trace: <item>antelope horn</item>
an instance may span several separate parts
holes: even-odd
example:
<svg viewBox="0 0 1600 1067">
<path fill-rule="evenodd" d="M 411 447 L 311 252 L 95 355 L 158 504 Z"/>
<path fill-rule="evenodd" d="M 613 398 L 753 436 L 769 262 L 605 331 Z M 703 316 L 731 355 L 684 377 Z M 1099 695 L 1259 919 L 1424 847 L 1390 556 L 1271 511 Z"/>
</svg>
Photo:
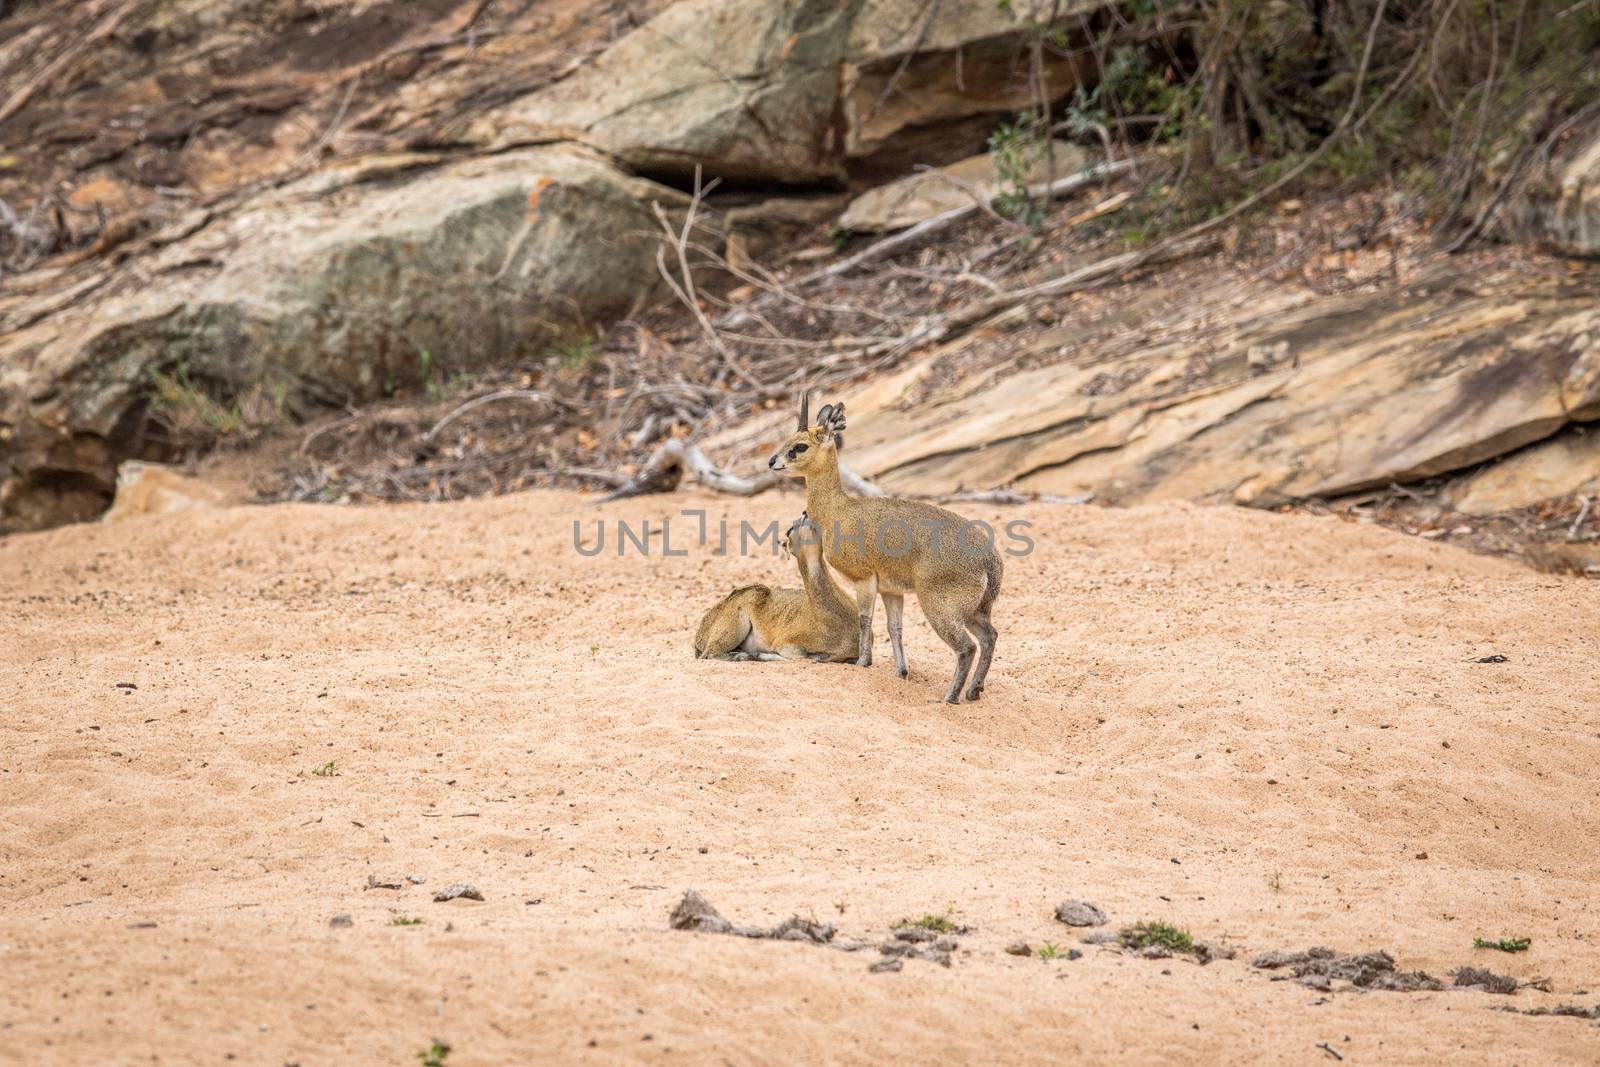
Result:
<svg viewBox="0 0 1600 1067">
<path fill-rule="evenodd" d="M 798 429 L 803 431 L 809 428 L 809 390 L 803 390 L 801 396 L 798 423 Z"/>
</svg>

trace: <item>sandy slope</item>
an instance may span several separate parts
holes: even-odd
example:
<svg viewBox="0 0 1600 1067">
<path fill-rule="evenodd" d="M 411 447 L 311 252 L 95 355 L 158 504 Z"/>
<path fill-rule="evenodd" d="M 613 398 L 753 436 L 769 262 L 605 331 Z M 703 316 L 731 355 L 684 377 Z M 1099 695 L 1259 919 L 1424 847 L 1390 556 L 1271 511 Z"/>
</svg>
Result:
<svg viewBox="0 0 1600 1067">
<path fill-rule="evenodd" d="M 1091 947 L 1074 963 L 1005 956 L 1007 941 L 1077 943 L 1050 911 L 1065 896 L 1097 900 L 1117 922 L 1163 917 L 1252 951 L 1317 944 L 1383 949 L 1437 975 L 1466 962 L 1554 980 L 1556 993 L 1519 992 L 1514 1004 L 1594 1003 L 1600 990 L 1600 677 L 1600 585 L 1551 578 L 1370 528 L 1237 510 L 968 509 L 994 519 L 1031 518 L 1038 552 L 1008 563 L 998 664 L 980 705 L 931 706 L 949 662 L 915 607 L 908 611 L 909 684 L 889 667 L 700 663 L 688 651 L 698 613 L 731 584 L 791 573 L 771 558 L 577 556 L 571 519 L 664 517 L 687 505 L 766 520 L 798 511 L 795 495 L 744 502 L 676 497 L 589 510 L 572 494 L 534 494 L 445 506 L 239 508 L 15 537 L 0 543 L 0 1061 L 22 1063 L 408 1063 L 433 1037 L 452 1043 L 451 1067 L 520 1062 L 786 1063 L 791 1062 L 1329 1062 L 1328 1041 L 1351 1063 L 1593 1063 L 1600 1052 L 1595 1023 L 1496 1013 L 1505 999 L 1474 992 L 1320 995 L 1235 962 L 1146 961 Z M 975 928 L 950 970 L 914 960 L 899 974 L 868 974 L 869 955 L 667 930 L 668 909 L 692 885 L 737 922 L 771 923 L 797 912 L 837 923 L 843 936 L 879 938 L 896 917 L 949 908 Z M 1475 935 L 1529 935 L 1534 949 L 1516 958 L 1469 948 Z M 477 884 L 487 902 L 431 903 L 431 890 L 458 880 Z M 428 881 L 400 891 L 362 888 L 410 872 Z"/>
</svg>

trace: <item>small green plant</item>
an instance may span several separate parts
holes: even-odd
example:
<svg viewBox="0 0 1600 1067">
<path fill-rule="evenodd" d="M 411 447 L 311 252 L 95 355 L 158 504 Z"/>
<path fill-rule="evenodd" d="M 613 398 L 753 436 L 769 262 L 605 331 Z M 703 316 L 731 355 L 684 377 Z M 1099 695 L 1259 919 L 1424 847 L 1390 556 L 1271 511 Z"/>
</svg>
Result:
<svg viewBox="0 0 1600 1067">
<path fill-rule="evenodd" d="M 1044 219 L 1043 209 L 1029 195 L 1029 176 L 1050 146 L 1041 132 L 1042 124 L 1033 111 L 1022 111 L 1013 122 L 1001 124 L 988 138 L 988 147 L 994 163 L 999 190 L 995 197 L 995 208 L 1001 215 L 1025 226 L 1031 232 L 1037 232 Z"/>
<path fill-rule="evenodd" d="M 590 643 L 589 650 L 592 657 L 596 656 L 600 648 L 599 644 Z"/>
<path fill-rule="evenodd" d="M 850 229 L 834 223 L 827 228 L 827 235 L 835 253 L 842 253 L 850 241 L 854 236 L 854 232 Z"/>
<path fill-rule="evenodd" d="M 1503 938 L 1496 940 L 1491 940 L 1475 936 L 1473 943 L 1475 948 L 1492 949 L 1508 953 L 1516 953 L 1528 950 L 1531 945 L 1531 938 Z"/>
<path fill-rule="evenodd" d="M 207 391 L 191 379 L 186 360 L 179 359 L 171 374 L 151 369 L 148 373 L 150 414 L 166 425 L 169 431 L 180 437 L 198 436 L 227 437 L 239 434 L 244 428 L 244 422 L 237 404 L 229 408 L 211 397 Z"/>
<path fill-rule="evenodd" d="M 410 926 L 421 925 L 424 923 L 424 919 L 420 917 L 395 916 L 390 923 L 394 926 Z"/>
<path fill-rule="evenodd" d="M 594 364 L 596 357 L 594 336 L 586 330 L 557 340 L 549 349 L 549 356 L 558 359 L 564 369 L 579 373 L 587 372 Z"/>
<path fill-rule="evenodd" d="M 444 1067 L 445 1061 L 452 1048 L 447 1044 L 434 1040 L 428 1047 L 416 1053 L 423 1067 Z"/>
<path fill-rule="evenodd" d="M 1052 960 L 1066 957 L 1067 951 L 1059 948 L 1055 944 L 1046 942 L 1042 947 L 1035 950 L 1035 955 L 1042 960 Z"/>
<path fill-rule="evenodd" d="M 335 761 L 329 761 L 323 765 L 313 769 L 310 773 L 314 776 L 324 778 L 336 776 L 340 773 Z"/>
<path fill-rule="evenodd" d="M 904 918 L 893 924 L 895 928 L 912 927 L 920 928 L 942 933 L 948 933 L 956 931 L 960 926 L 953 919 L 955 912 L 953 906 L 947 909 L 944 915 L 925 914 L 918 919 Z"/>
<path fill-rule="evenodd" d="M 1194 943 L 1191 935 L 1186 931 L 1170 923 L 1146 920 L 1122 929 L 1119 936 L 1122 945 L 1132 948 L 1142 948 L 1150 946 L 1160 946 L 1174 952 L 1189 953 L 1194 951 Z"/>
<path fill-rule="evenodd" d="M 466 392 L 471 387 L 473 376 L 467 372 L 450 373 L 430 349 L 412 341 L 418 355 L 418 380 L 427 399 L 433 403 L 442 403 Z"/>
</svg>

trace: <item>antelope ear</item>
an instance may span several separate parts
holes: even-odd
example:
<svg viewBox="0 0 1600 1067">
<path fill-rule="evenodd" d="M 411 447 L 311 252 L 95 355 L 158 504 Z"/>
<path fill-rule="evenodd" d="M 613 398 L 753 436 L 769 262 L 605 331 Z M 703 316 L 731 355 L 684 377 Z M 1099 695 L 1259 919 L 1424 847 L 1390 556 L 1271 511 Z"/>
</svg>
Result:
<svg viewBox="0 0 1600 1067">
<path fill-rule="evenodd" d="M 809 418 L 808 414 L 809 402 L 809 390 L 802 390 L 798 418 L 798 430 L 803 431 L 809 428 Z"/>
<path fill-rule="evenodd" d="M 818 414 L 816 423 L 817 427 L 828 428 L 835 409 L 834 405 L 830 404 L 825 406 Z"/>
</svg>

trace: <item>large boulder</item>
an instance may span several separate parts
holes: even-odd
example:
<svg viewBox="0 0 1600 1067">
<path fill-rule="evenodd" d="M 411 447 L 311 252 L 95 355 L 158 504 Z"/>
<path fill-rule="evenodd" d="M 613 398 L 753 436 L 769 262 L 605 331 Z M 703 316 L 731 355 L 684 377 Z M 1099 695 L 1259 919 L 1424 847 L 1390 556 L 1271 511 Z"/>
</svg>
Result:
<svg viewBox="0 0 1600 1067">
<path fill-rule="evenodd" d="M 1021 4 L 969 3 L 927 4 L 919 0 L 683 0 L 616 42 L 600 56 L 555 84 L 527 94 L 474 123 L 474 139 L 493 146 L 559 138 L 579 139 L 607 152 L 638 172 L 682 183 L 701 166 L 707 177 L 802 185 L 843 179 L 853 166 L 906 170 L 913 162 L 942 163 L 973 153 L 998 117 L 1026 107 L 1035 100 L 1027 62 L 1028 43 L 1050 27 L 1030 21 Z M 1053 101 L 1069 93 L 1076 83 L 1068 62 L 1046 49 L 1044 84 Z M 1081 0 L 1058 5 L 1053 27 L 1077 26 L 1078 16 L 1107 5 Z"/>
<path fill-rule="evenodd" d="M 152 452 L 163 405 L 199 412 L 201 423 L 235 418 L 238 399 L 249 394 L 292 410 L 315 402 L 364 400 L 420 378 L 432 367 L 459 370 L 541 354 L 564 333 L 625 314 L 658 291 L 652 202 L 681 213 L 683 194 L 621 173 L 589 150 L 563 144 L 456 161 L 424 155 L 370 158 L 329 168 L 214 217 L 201 211 L 122 268 L 91 279 L 99 285 L 71 305 L 47 314 L 61 299 L 59 287 L 38 298 L 41 307 L 9 306 L 7 320 L 32 323 L 0 338 L 0 529 L 28 528 L 90 516 L 110 501 L 118 459 Z"/>
<path fill-rule="evenodd" d="M 620 40 L 568 78 L 517 101 L 478 124 L 488 138 L 503 140 L 564 136 L 581 139 L 613 155 L 638 172 L 683 178 L 702 165 L 709 176 L 802 183 L 840 175 L 842 132 L 833 120 L 839 62 L 859 0 L 804 0 L 785 4 L 748 0 L 683 0 Z"/>
</svg>

